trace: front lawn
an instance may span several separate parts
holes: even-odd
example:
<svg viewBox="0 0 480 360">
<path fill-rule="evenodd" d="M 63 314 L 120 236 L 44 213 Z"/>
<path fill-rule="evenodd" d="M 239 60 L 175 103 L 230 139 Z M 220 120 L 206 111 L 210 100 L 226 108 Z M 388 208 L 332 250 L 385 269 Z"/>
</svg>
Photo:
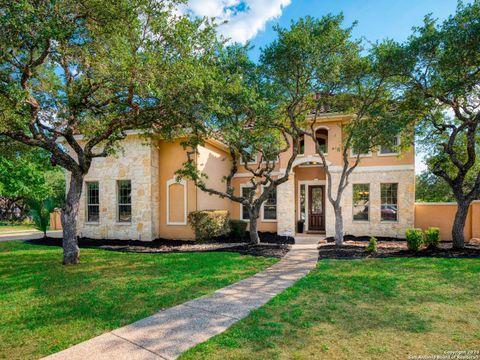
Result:
<svg viewBox="0 0 480 360">
<path fill-rule="evenodd" d="M 152 254 L 123 253 L 92 249 L 81 249 L 81 264 L 69 267 L 61 265 L 62 249 L 57 247 L 36 246 L 20 242 L 2 242 L 0 246 L 0 358 L 13 359 L 37 358 L 66 348 L 82 341 L 150 315 L 163 308 L 170 307 L 211 292 L 262 270 L 276 262 L 273 258 L 245 256 L 228 252 Z"/>
<path fill-rule="evenodd" d="M 321 260 L 309 275 L 225 332 L 194 348 L 183 355 L 183 359 L 406 359 L 410 355 L 444 355 L 444 351 L 469 350 L 480 351 L 480 259 L 397 258 L 362 260 Z"/>
</svg>

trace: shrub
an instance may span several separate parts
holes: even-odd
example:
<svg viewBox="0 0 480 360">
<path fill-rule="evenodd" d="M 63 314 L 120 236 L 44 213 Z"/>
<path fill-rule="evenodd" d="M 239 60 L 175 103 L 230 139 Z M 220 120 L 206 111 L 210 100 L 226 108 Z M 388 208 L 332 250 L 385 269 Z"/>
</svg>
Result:
<svg viewBox="0 0 480 360">
<path fill-rule="evenodd" d="M 229 234 L 230 230 L 229 223 L 229 212 L 226 210 L 203 210 L 199 211 L 194 211 L 189 213 L 188 220 L 194 231 L 196 239 L 200 241 L 203 241 L 220 236 Z"/>
<path fill-rule="evenodd" d="M 370 253 L 377 253 L 377 239 L 374 237 L 370 237 L 369 243 L 365 250 Z"/>
<path fill-rule="evenodd" d="M 425 245 L 429 248 L 436 248 L 438 245 L 440 241 L 440 229 L 437 227 L 431 227 L 427 229 L 426 229 L 424 233 L 424 239 Z"/>
<path fill-rule="evenodd" d="M 412 228 L 406 230 L 406 237 L 407 245 L 408 249 L 414 251 L 418 251 L 420 248 L 423 242 L 423 234 L 421 229 Z"/>
<path fill-rule="evenodd" d="M 246 237 L 246 233 L 247 223 L 248 222 L 240 220 L 232 219 L 230 221 L 230 227 L 231 231 L 230 234 L 233 238 L 238 239 L 242 239 Z"/>
<path fill-rule="evenodd" d="M 48 199 L 42 201 L 38 200 L 30 200 L 29 202 L 30 210 L 29 214 L 32 219 L 35 228 L 43 233 L 45 238 L 47 235 L 47 231 L 49 227 L 50 223 L 50 213 L 54 211 L 55 207 L 54 199 L 50 198 L 46 198 Z"/>
</svg>

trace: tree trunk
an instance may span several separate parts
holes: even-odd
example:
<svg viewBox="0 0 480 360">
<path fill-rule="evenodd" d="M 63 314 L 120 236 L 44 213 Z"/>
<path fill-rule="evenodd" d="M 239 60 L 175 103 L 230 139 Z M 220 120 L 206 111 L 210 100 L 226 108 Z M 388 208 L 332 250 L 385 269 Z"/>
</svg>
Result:
<svg viewBox="0 0 480 360">
<path fill-rule="evenodd" d="M 335 222 L 335 233 L 334 240 L 335 238 L 335 243 L 338 247 L 343 245 L 344 235 L 343 221 L 342 208 L 339 204 L 334 204 Z"/>
<path fill-rule="evenodd" d="M 463 249 L 465 245 L 464 230 L 467 216 L 470 203 L 468 202 L 458 202 L 458 206 L 453 225 L 452 229 L 453 249 Z"/>
<path fill-rule="evenodd" d="M 62 210 L 61 217 L 63 232 L 63 247 L 64 251 L 63 264 L 68 265 L 78 264 L 80 252 L 77 241 L 77 232 L 76 232 L 79 207 L 83 184 L 83 175 L 71 173 L 70 185 L 64 206 Z"/>
<path fill-rule="evenodd" d="M 260 243 L 257 226 L 258 214 L 258 212 L 253 211 L 249 211 L 250 223 L 250 231 L 249 229 L 250 237 L 250 243 L 255 245 Z"/>
</svg>

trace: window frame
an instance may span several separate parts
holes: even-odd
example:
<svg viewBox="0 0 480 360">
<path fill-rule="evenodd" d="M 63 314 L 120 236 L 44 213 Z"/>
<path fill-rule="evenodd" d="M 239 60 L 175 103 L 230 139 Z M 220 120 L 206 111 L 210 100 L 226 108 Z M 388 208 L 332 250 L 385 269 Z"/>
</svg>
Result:
<svg viewBox="0 0 480 360">
<path fill-rule="evenodd" d="M 369 183 L 365 183 L 361 182 L 363 183 L 352 183 L 352 221 L 355 222 L 370 222 L 371 202 L 371 192 L 370 187 L 371 189 L 371 184 Z M 356 208 L 354 197 L 355 191 L 354 189 L 355 185 L 364 185 L 368 186 L 368 206 L 367 219 L 355 219 L 355 206 Z"/>
<path fill-rule="evenodd" d="M 251 185 L 247 183 L 243 183 L 245 184 L 240 184 L 240 196 L 243 197 L 243 189 L 246 188 L 251 188 L 254 190 L 255 190 L 254 186 Z M 243 205 L 244 204 L 240 203 L 240 212 L 239 216 L 240 220 L 249 222 L 251 220 L 249 219 L 245 219 L 243 216 Z"/>
<path fill-rule="evenodd" d="M 97 180 L 90 180 L 92 181 L 87 181 L 85 182 L 86 194 L 86 214 L 85 223 L 90 224 L 99 224 L 100 222 L 100 190 L 99 181 Z M 98 200 L 98 204 L 90 203 L 90 186 L 91 184 L 95 184 L 97 185 L 98 197 L 97 195 Z M 90 206 L 97 206 L 98 208 L 98 219 L 97 221 L 89 220 L 89 214 L 90 214 L 89 210 Z"/>
<path fill-rule="evenodd" d="M 117 180 L 116 181 L 116 194 L 117 192 L 116 203 L 117 201 L 116 210 L 117 214 L 116 215 L 116 223 L 119 224 L 131 224 L 133 219 L 133 205 L 132 196 L 133 192 L 132 187 L 132 180 L 128 179 L 119 179 Z M 121 189 L 120 184 L 122 182 L 126 182 L 128 181 L 130 185 L 130 203 L 120 203 L 120 196 L 121 198 L 120 189 Z M 127 221 L 120 220 L 120 206 L 130 206 L 130 219 L 131 220 Z"/>
<path fill-rule="evenodd" d="M 380 222 L 385 223 L 394 223 L 399 222 L 399 206 L 398 202 L 399 198 L 398 196 L 399 190 L 399 183 L 397 182 L 386 182 L 384 183 L 380 183 Z M 382 197 L 383 197 L 382 190 L 382 185 L 391 185 L 393 184 L 397 185 L 396 186 L 396 204 L 388 203 L 384 203 Z M 387 219 L 386 220 L 382 218 L 382 209 L 384 205 L 387 206 L 391 205 L 395 205 L 396 207 L 396 218 L 395 220 Z"/>
<path fill-rule="evenodd" d="M 382 153 L 382 146 L 380 146 L 377 153 L 377 156 L 383 157 L 388 156 L 395 156 L 399 155 L 399 153 L 398 151 L 386 153 Z M 400 144 L 400 135 L 396 135 L 395 138 L 395 144 L 392 146 L 399 146 Z"/>
<path fill-rule="evenodd" d="M 268 199 L 263 202 L 261 208 L 261 221 L 264 222 L 269 222 L 276 223 L 278 220 L 278 211 L 277 213 L 278 207 L 278 200 L 277 191 L 276 187 L 274 188 L 275 194 L 275 205 L 268 205 L 267 202 Z M 265 205 L 270 206 L 275 206 L 275 219 L 266 219 L 265 216 Z M 263 184 L 262 189 L 262 193 L 267 186 Z"/>
</svg>

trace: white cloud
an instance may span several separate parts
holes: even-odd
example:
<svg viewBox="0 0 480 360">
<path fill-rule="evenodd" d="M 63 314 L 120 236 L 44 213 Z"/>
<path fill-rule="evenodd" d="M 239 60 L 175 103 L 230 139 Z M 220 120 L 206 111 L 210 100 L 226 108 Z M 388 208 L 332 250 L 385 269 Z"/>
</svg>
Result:
<svg viewBox="0 0 480 360">
<path fill-rule="evenodd" d="M 220 24 L 218 30 L 220 34 L 234 42 L 244 43 L 256 36 L 258 32 L 264 30 L 266 23 L 281 16 L 284 7 L 288 6 L 292 0 L 190 0 L 188 4 L 188 9 L 195 15 L 200 17 L 207 16 L 205 17 L 215 18 L 216 22 Z M 220 23 L 227 21 L 224 25 Z"/>
</svg>

